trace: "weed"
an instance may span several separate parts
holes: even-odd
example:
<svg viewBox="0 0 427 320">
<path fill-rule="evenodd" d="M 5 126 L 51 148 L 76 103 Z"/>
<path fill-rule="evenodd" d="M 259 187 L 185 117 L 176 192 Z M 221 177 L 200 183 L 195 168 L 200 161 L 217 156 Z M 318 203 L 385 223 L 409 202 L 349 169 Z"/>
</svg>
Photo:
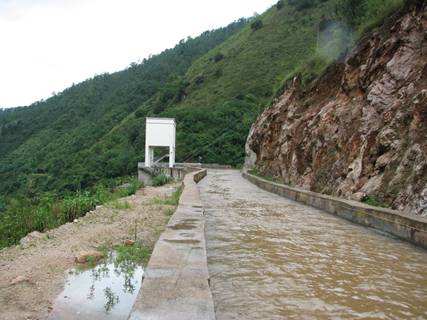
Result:
<svg viewBox="0 0 427 320">
<path fill-rule="evenodd" d="M 170 205 L 174 206 L 178 205 L 180 197 L 182 193 L 183 187 L 181 186 L 177 188 L 177 189 L 171 196 L 167 197 L 158 197 L 154 199 L 154 203 L 156 204 L 165 205 Z"/>
<path fill-rule="evenodd" d="M 172 216 L 175 211 L 173 208 L 165 208 L 163 211 L 163 213 L 167 216 Z"/>
<path fill-rule="evenodd" d="M 152 185 L 155 186 L 160 186 L 164 185 L 173 181 L 173 178 L 162 174 L 155 176 L 152 180 Z"/>
<path fill-rule="evenodd" d="M 139 264 L 142 264 L 147 262 L 149 258 L 151 253 L 151 249 L 141 244 L 137 243 L 131 246 L 123 245 L 116 245 L 112 247 L 117 253 L 116 262 L 120 264 L 125 261 L 131 262 Z"/>
<path fill-rule="evenodd" d="M 279 181 L 281 180 L 278 178 L 267 175 L 263 175 L 256 169 L 251 169 L 247 171 L 250 174 L 266 180 L 276 183 L 282 183 L 283 185 L 283 181 Z"/>
<path fill-rule="evenodd" d="M 387 206 L 386 204 L 376 197 L 372 195 L 364 195 L 362 199 L 361 198 L 361 202 L 372 206 L 386 208 Z"/>
<path fill-rule="evenodd" d="M 112 208 L 121 210 L 128 209 L 131 207 L 128 201 L 119 201 L 115 200 L 117 201 L 113 201 L 111 205 L 112 207 Z"/>
</svg>

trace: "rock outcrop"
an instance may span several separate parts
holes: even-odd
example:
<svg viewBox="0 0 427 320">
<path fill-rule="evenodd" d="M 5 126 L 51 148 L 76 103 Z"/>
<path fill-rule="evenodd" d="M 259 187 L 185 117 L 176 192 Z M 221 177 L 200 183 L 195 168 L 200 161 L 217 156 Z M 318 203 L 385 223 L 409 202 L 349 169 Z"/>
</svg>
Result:
<svg viewBox="0 0 427 320">
<path fill-rule="evenodd" d="M 261 114 L 251 129 L 247 142 L 247 165 L 256 167 L 260 173 L 278 178 L 285 183 L 318 192 L 358 200 L 370 198 L 392 208 L 421 215 L 427 215 L 427 19 L 426 4 L 410 6 L 389 19 L 379 28 L 375 30 L 344 58 L 328 68 L 327 72 L 308 89 L 303 88 L 296 77 L 281 96 Z"/>
</svg>

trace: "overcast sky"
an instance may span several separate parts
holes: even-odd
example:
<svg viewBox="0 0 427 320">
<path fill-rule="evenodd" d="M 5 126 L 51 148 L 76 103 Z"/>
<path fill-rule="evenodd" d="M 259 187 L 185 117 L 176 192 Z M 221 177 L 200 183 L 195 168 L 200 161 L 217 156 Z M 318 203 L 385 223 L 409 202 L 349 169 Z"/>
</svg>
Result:
<svg viewBox="0 0 427 320">
<path fill-rule="evenodd" d="M 224 26 L 241 17 L 252 16 L 255 12 L 261 13 L 277 1 L 277 0 L 148 0 L 0 0 L 0 108 L 28 105 L 38 100 L 48 98 L 54 92 L 59 92 L 74 83 L 80 82 L 97 74 L 116 71 L 126 68 L 129 64 L 174 46 L 180 40 L 189 36 L 195 37 L 204 31 Z"/>
</svg>

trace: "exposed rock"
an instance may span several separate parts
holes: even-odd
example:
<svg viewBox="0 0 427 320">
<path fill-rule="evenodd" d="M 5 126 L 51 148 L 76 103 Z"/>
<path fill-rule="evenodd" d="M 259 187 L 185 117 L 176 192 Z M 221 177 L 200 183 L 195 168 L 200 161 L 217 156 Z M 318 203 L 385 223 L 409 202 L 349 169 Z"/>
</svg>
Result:
<svg viewBox="0 0 427 320">
<path fill-rule="evenodd" d="M 135 241 L 130 239 L 128 239 L 124 241 L 124 244 L 127 246 L 133 246 L 135 243 Z"/>
<path fill-rule="evenodd" d="M 34 244 L 38 241 L 45 239 L 46 239 L 46 235 L 37 231 L 33 231 L 26 236 L 20 240 L 20 244 L 22 248 L 27 248 Z"/>
<path fill-rule="evenodd" d="M 427 28 L 426 4 L 410 7 L 363 41 L 342 60 L 329 67 L 326 73 L 310 89 L 303 89 L 297 77 L 280 97 L 258 117 L 249 134 L 246 146 L 246 166 L 257 168 L 261 173 L 282 179 L 285 183 L 323 193 L 359 200 L 367 193 L 392 208 L 427 216 L 427 40 L 424 33 Z"/>
<path fill-rule="evenodd" d="M 96 251 L 88 251 L 86 252 L 82 252 L 78 254 L 75 258 L 75 262 L 78 263 L 86 263 L 90 261 L 92 258 L 94 261 L 98 261 L 104 257 L 104 255 L 102 252 Z"/>
<path fill-rule="evenodd" d="M 25 276 L 19 276 L 15 278 L 11 281 L 11 285 L 15 285 L 23 282 L 29 282 L 29 278 Z"/>
</svg>

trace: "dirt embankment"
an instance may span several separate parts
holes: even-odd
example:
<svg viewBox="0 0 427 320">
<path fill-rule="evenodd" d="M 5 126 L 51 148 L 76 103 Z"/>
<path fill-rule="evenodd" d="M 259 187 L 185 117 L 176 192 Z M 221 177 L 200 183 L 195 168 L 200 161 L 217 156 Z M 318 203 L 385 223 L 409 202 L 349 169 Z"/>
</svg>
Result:
<svg viewBox="0 0 427 320">
<path fill-rule="evenodd" d="M 152 247 L 163 230 L 175 206 L 158 204 L 157 198 L 171 195 L 177 187 L 169 185 L 157 188 L 147 187 L 138 191 L 135 195 L 121 199 L 116 203 L 99 207 L 73 223 L 68 223 L 58 228 L 25 240 L 20 245 L 0 250 L 0 319 L 4 320 L 29 319 L 46 319 L 56 297 L 63 289 L 66 276 L 66 270 L 75 266 L 75 258 L 84 252 L 92 251 L 102 246 L 114 244 L 119 244 L 128 239 L 134 239 L 136 230 L 137 240 L 148 246 Z"/>
<path fill-rule="evenodd" d="M 427 215 L 427 21 L 426 3 L 406 8 L 394 17 L 387 20 L 383 26 L 375 30 L 342 60 L 330 67 L 324 76 L 309 89 L 302 88 L 297 78 L 276 102 L 261 114 L 252 128 L 247 141 L 247 164 L 256 167 L 262 174 L 276 177 L 285 183 L 317 192 L 358 200 L 363 199 L 415 214 Z"/>
</svg>

